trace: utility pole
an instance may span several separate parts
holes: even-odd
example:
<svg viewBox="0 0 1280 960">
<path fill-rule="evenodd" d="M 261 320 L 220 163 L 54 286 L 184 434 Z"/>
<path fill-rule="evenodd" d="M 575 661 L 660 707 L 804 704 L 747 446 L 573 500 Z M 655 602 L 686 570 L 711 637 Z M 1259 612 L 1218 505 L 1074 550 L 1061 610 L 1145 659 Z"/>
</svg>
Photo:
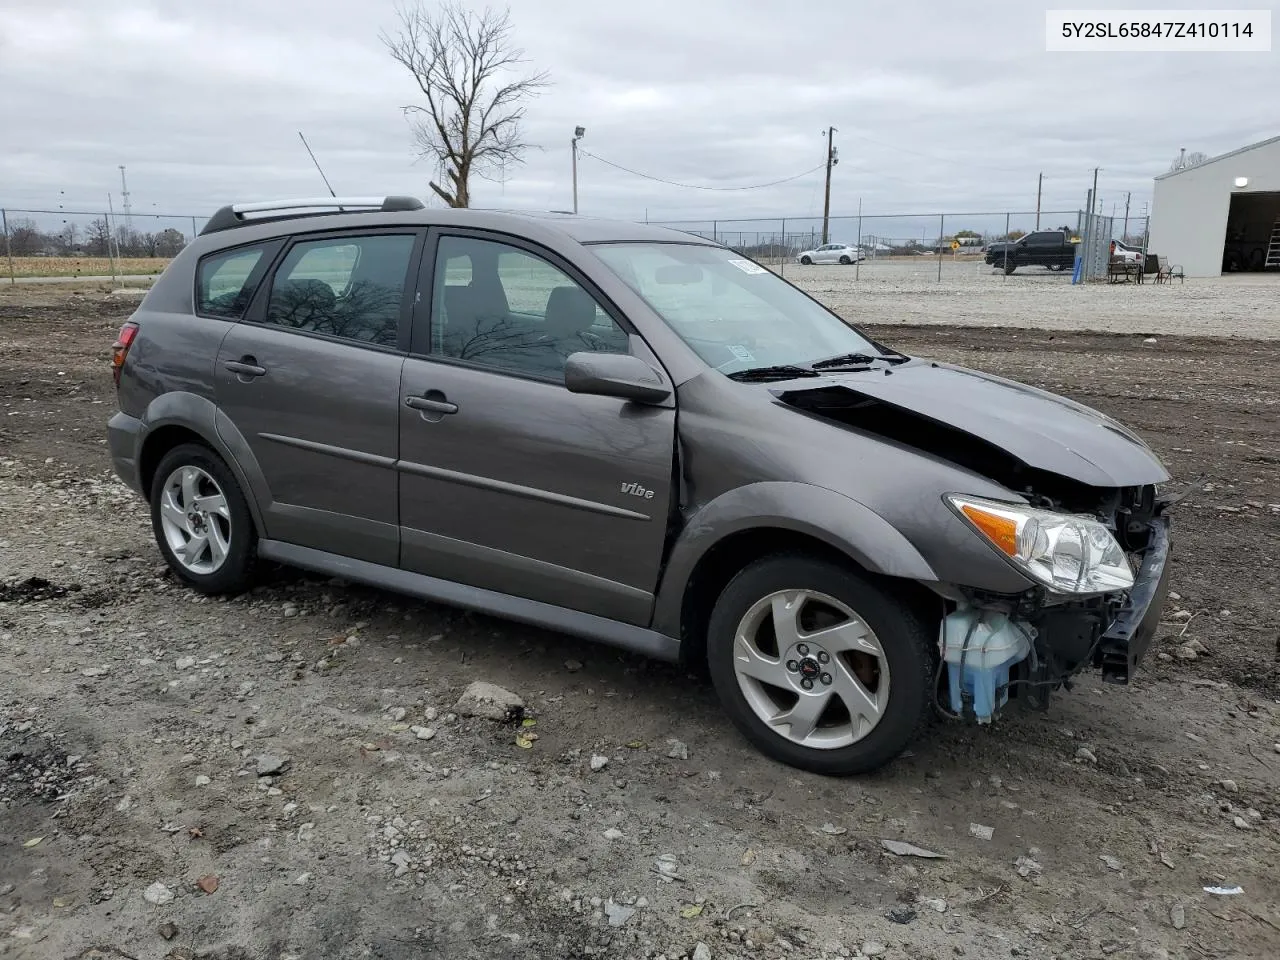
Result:
<svg viewBox="0 0 1280 960">
<path fill-rule="evenodd" d="M 106 240 L 107 252 L 110 263 L 113 287 L 117 282 L 116 277 L 116 264 L 120 254 L 118 240 L 115 252 L 115 256 L 112 255 L 112 242 L 114 214 L 114 209 L 111 195 L 108 193 L 108 198 L 109 212 L 107 220 L 107 236 Z"/>
<path fill-rule="evenodd" d="M 830 125 L 826 134 L 828 142 L 826 165 L 826 174 L 822 239 L 824 245 L 829 242 L 829 225 L 831 181 L 832 168 L 838 161 L 833 142 L 833 134 L 837 129 Z"/>
<path fill-rule="evenodd" d="M 127 185 L 125 170 L 125 165 L 121 164 L 119 167 L 122 185 L 122 202 L 124 218 L 124 228 L 126 233 L 131 236 L 132 235 L 131 204 L 130 194 Z"/>
<path fill-rule="evenodd" d="M 585 128 L 581 126 L 577 126 L 571 141 L 572 163 L 573 203 L 573 211 L 576 216 L 578 212 L 577 162 L 577 156 L 578 152 L 577 143 L 585 135 Z"/>
<path fill-rule="evenodd" d="M 1128 241 L 1128 235 L 1127 230 L 1128 228 L 1131 192 L 1127 192 L 1126 195 L 1125 211 L 1124 216 L 1124 225 L 1122 231 L 1122 240 L 1127 243 Z"/>
<path fill-rule="evenodd" d="M 1035 230 L 1039 230 L 1040 225 L 1041 201 L 1043 173 L 1041 172 L 1038 177 Z"/>
<path fill-rule="evenodd" d="M 1089 212 L 1091 216 L 1094 215 L 1094 211 L 1093 206 L 1098 203 L 1097 188 L 1097 179 L 1099 168 L 1095 166 L 1093 173 L 1093 186 L 1091 192 L 1091 207 Z"/>
</svg>

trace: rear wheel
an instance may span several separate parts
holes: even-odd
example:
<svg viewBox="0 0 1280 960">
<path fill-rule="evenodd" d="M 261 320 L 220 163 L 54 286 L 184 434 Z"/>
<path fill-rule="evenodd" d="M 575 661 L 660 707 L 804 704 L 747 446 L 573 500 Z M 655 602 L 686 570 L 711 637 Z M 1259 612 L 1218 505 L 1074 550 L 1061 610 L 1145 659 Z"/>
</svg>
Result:
<svg viewBox="0 0 1280 960">
<path fill-rule="evenodd" d="M 249 582 L 256 553 L 256 536 L 247 502 L 232 472 L 216 454 L 200 444 L 182 444 L 169 451 L 161 460 L 155 472 L 150 498 L 154 533 L 164 558 L 176 576 L 201 592 L 210 595 L 241 591 Z"/>
<path fill-rule="evenodd" d="M 862 576 L 840 566 L 800 555 L 780 555 L 757 561 L 737 575 L 723 591 L 713 610 L 708 633 L 708 666 L 719 698 L 735 726 L 761 751 L 780 762 L 816 773 L 846 775 L 871 771 L 890 761 L 908 745 L 928 718 L 933 660 L 928 632 L 913 611 Z"/>
<path fill-rule="evenodd" d="M 848 265 L 852 262 L 849 256 L 845 255 L 841 255 L 839 262 L 843 265 Z"/>
</svg>

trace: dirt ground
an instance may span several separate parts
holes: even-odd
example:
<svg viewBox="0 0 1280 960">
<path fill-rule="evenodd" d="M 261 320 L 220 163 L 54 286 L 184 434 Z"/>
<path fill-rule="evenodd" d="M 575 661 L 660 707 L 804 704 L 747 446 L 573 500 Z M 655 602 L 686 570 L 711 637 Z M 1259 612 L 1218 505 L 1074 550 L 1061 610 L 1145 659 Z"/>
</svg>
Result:
<svg viewBox="0 0 1280 960">
<path fill-rule="evenodd" d="M 1153 442 L 1180 483 L 1202 483 L 1177 509 L 1174 598 L 1144 671 L 1129 688 L 1104 686 L 1088 675 L 1044 714 L 1012 711 L 987 730 L 941 723 L 912 751 L 875 776 L 837 781 L 767 762 L 734 733 L 706 685 L 674 668 L 554 634 L 287 571 L 270 571 L 250 596 L 211 602 L 181 588 L 163 571 L 143 503 L 111 477 L 103 426 L 113 407 L 106 348 L 136 299 L 85 291 L 0 292 L 0 956 L 262 960 L 314 958 L 838 958 L 1273 958 L 1280 955 L 1280 669 L 1276 612 L 1280 605 L 1280 343 L 1250 340 L 891 325 L 870 330 L 901 349 L 991 370 L 1074 396 L 1128 422 Z M 458 694 L 475 679 L 496 683 L 523 696 L 532 727 L 454 716 Z M 946 858 L 895 857 L 881 841 L 902 839 Z"/>
</svg>

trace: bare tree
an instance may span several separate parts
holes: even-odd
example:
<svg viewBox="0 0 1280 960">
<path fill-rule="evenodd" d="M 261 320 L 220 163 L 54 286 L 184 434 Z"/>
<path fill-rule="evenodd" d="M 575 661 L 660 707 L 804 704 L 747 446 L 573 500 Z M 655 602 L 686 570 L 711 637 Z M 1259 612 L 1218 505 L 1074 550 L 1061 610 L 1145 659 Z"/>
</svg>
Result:
<svg viewBox="0 0 1280 960">
<path fill-rule="evenodd" d="M 112 233 L 106 217 L 100 217 L 91 221 L 86 230 L 86 240 L 85 245 L 87 253 L 92 256 L 107 256 L 111 253 Z"/>
<path fill-rule="evenodd" d="M 74 255 L 78 247 L 78 226 L 72 222 L 67 222 L 56 238 L 59 255 L 70 256 Z"/>
<path fill-rule="evenodd" d="M 10 248 L 13 256 L 20 257 L 34 256 L 43 253 L 48 239 L 41 233 L 33 219 L 10 219 L 8 223 Z"/>
<path fill-rule="evenodd" d="M 154 238 L 154 255 L 161 257 L 175 257 L 187 243 L 185 236 L 175 228 L 169 227 L 156 234 Z"/>
<path fill-rule="evenodd" d="M 435 161 L 444 170 L 449 182 L 448 189 L 430 181 L 430 188 L 451 207 L 469 207 L 469 179 L 473 172 L 483 177 L 494 168 L 520 162 L 528 144 L 522 141 L 520 128 L 525 112 L 524 103 L 549 84 L 546 71 L 522 76 L 523 50 L 512 45 L 509 9 L 497 14 L 488 8 L 478 14 L 458 0 L 444 0 L 436 11 L 425 10 L 420 0 L 409 6 L 398 7 L 399 27 L 394 35 L 383 32 L 380 37 L 391 56 L 411 73 L 427 103 L 402 107 L 412 125 L 419 156 Z"/>
<path fill-rule="evenodd" d="M 1189 153 L 1182 152 L 1171 164 L 1168 172 L 1173 172 L 1185 169 L 1199 165 L 1205 162 L 1209 159 L 1208 155 L 1202 152 L 1195 152 Z"/>
</svg>

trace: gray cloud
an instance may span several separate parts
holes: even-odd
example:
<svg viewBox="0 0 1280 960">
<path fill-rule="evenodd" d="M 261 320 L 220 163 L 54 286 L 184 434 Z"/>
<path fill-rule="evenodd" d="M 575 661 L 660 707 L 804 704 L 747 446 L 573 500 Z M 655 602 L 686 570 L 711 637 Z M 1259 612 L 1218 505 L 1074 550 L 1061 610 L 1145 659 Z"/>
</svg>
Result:
<svg viewBox="0 0 1280 960">
<path fill-rule="evenodd" d="M 1180 146 L 1215 154 L 1280 132 L 1268 92 L 1280 89 L 1278 54 L 1050 54 L 1044 51 L 1044 9 L 1060 4 L 876 2 L 801 5 L 751 0 L 650 0 L 608 5 L 586 0 L 514 0 L 511 15 L 532 67 L 550 70 L 554 85 L 529 106 L 526 138 L 539 146 L 501 180 L 473 184 L 476 205 L 549 209 L 571 204 L 569 138 L 576 123 L 587 127 L 586 151 L 664 179 L 721 187 L 775 180 L 822 163 L 825 126 L 836 125 L 841 160 L 833 179 L 833 212 L 905 212 L 1032 209 L 1038 172 L 1044 171 L 1047 210 L 1082 206 L 1093 166 L 1101 166 L 1100 193 L 1106 204 L 1132 190 L 1137 212 Z M 355 5 L 337 0 L 221 0 L 214 2 L 8 0 L 0 14 L 0 88 L 8 92 L 1 111 L 0 203 L 100 208 L 119 187 L 117 164 L 127 164 L 135 211 L 207 212 L 228 200 L 316 194 L 324 188 L 296 136 L 303 129 L 339 193 L 411 193 L 426 197 L 432 170 L 412 157 L 409 129 L 398 107 L 414 100 L 412 79 L 382 51 L 377 33 L 395 22 L 390 0 Z M 645 181 L 583 156 L 579 165 L 583 212 L 633 218 L 676 219 L 821 215 L 821 173 L 764 190 L 727 192 L 692 190 Z"/>
</svg>

